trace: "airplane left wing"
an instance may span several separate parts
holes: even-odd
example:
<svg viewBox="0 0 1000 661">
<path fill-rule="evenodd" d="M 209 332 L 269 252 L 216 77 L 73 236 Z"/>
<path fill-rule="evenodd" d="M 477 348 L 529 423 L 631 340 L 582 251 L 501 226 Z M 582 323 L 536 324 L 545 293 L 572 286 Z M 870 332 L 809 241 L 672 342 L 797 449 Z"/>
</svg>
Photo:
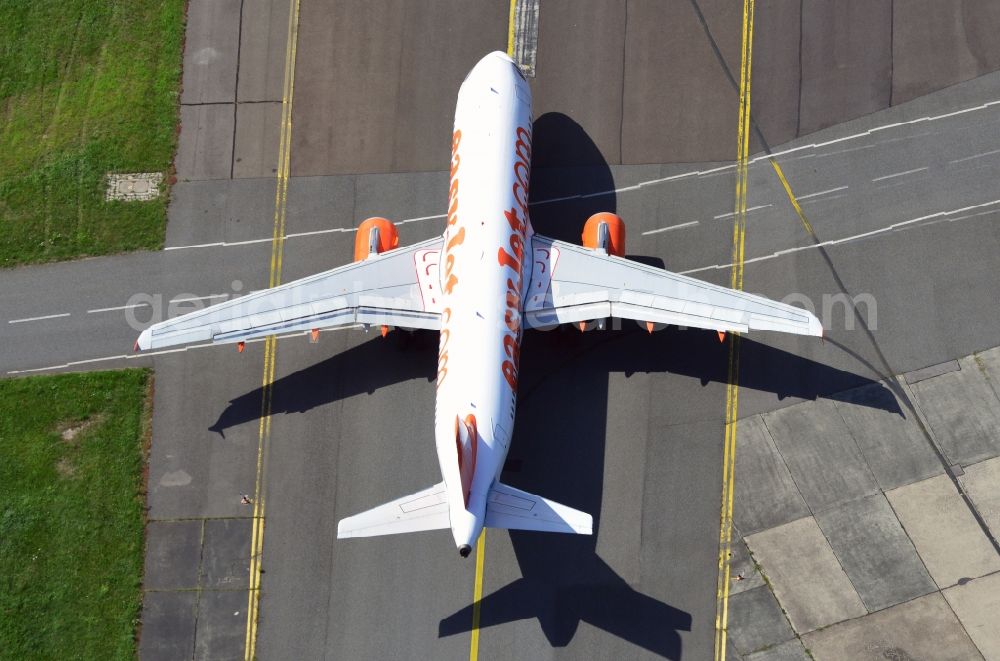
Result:
<svg viewBox="0 0 1000 661">
<path fill-rule="evenodd" d="M 271 335 L 360 324 L 397 326 L 407 328 L 440 329 L 441 295 L 439 289 L 438 262 L 443 239 L 435 238 L 407 247 L 386 252 L 318 274 L 211 306 L 152 325 L 141 333 L 136 349 L 153 349 L 197 342 L 233 343 Z"/>
<path fill-rule="evenodd" d="M 822 336 L 823 328 L 819 320 L 807 310 L 741 291 L 723 287 L 609 254 L 535 234 L 532 240 L 534 267 L 526 290 L 524 325 L 529 328 L 546 328 L 560 324 L 615 317 L 648 322 L 735 332 L 754 330 L 770 330 L 805 335 Z"/>
</svg>

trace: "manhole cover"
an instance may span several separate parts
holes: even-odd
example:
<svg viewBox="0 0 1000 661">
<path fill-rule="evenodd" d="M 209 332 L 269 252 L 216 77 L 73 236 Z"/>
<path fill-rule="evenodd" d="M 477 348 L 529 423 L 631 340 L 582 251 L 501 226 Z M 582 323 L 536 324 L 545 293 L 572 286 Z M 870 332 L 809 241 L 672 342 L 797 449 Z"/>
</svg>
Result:
<svg viewBox="0 0 1000 661">
<path fill-rule="evenodd" d="M 107 181 L 106 200 L 140 201 L 153 199 L 159 196 L 159 185 L 162 181 L 164 175 L 158 171 L 153 173 L 131 173 L 127 174 L 111 173 L 107 174 Z"/>
</svg>

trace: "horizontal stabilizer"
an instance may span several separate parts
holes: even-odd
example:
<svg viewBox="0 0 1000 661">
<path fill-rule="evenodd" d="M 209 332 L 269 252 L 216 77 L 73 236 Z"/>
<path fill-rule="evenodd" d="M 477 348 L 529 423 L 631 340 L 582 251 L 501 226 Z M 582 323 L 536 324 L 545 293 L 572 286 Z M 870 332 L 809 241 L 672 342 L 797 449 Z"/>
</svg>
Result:
<svg viewBox="0 0 1000 661">
<path fill-rule="evenodd" d="M 583 534 L 592 535 L 592 519 L 591 515 L 533 494 L 522 491 L 501 483 L 497 482 L 488 496 L 485 520 L 485 527 L 524 530 Z"/>
<path fill-rule="evenodd" d="M 445 484 L 443 482 L 424 490 L 398 499 L 350 517 L 341 520 L 338 525 L 338 538 L 377 536 L 449 528 L 450 520 Z"/>
</svg>

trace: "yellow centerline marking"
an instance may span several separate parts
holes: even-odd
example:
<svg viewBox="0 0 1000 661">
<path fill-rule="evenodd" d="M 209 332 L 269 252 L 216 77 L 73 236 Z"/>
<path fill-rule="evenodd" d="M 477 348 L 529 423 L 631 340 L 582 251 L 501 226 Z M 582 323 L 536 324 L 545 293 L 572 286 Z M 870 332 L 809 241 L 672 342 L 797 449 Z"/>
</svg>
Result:
<svg viewBox="0 0 1000 661">
<path fill-rule="evenodd" d="M 725 661 L 726 655 L 732 526 L 736 443 L 738 414 L 740 333 L 730 333 L 723 461 L 723 470 L 718 565 L 716 631 L 714 651 L 716 661 Z M 750 102 L 754 0 L 744 0 L 739 102 L 737 163 L 732 255 L 731 288 L 742 289 L 746 224 L 749 151 Z"/>
<path fill-rule="evenodd" d="M 252 661 L 256 656 L 256 644 L 259 615 L 261 565 L 264 535 L 266 492 L 265 476 L 271 427 L 271 412 L 277 343 L 276 336 L 266 337 L 262 386 L 261 414 L 259 428 L 250 559 L 249 586 L 245 648 L 245 661 Z M 290 0 L 284 76 L 272 246 L 269 270 L 269 287 L 280 285 L 284 245 L 287 192 L 290 167 L 291 121 L 300 0 Z"/>
<path fill-rule="evenodd" d="M 514 56 L 515 42 L 515 16 L 517 0 L 510 0 L 509 5 L 509 14 L 507 50 L 507 54 L 510 58 Z"/>
<path fill-rule="evenodd" d="M 480 536 L 477 544 L 476 577 L 474 589 L 474 595 L 472 625 L 470 648 L 470 660 L 475 661 L 478 657 L 480 625 L 480 607 L 482 596 L 483 587 L 482 580 L 485 557 L 485 528 Z"/>
<path fill-rule="evenodd" d="M 485 545 L 486 531 L 484 527 L 477 543 L 477 555 L 474 585 L 474 596 L 469 661 L 477 661 L 478 657 L 480 630 L 480 606 L 483 590 L 483 581 L 485 557 Z M 517 0 L 509 0 L 507 55 L 513 57 L 514 53 L 515 31 L 515 16 Z"/>
<path fill-rule="evenodd" d="M 817 238 L 810 223 L 804 213 L 776 159 L 772 157 L 769 160 L 779 179 L 785 191 L 788 198 L 805 229 L 813 238 Z"/>
</svg>

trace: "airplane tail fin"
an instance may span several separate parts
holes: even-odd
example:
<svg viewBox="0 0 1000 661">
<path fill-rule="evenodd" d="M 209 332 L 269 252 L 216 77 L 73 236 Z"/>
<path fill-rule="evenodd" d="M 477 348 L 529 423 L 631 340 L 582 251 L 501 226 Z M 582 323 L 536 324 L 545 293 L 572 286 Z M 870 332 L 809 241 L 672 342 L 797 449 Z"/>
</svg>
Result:
<svg viewBox="0 0 1000 661">
<path fill-rule="evenodd" d="M 449 528 L 450 522 L 445 484 L 443 482 L 411 495 L 406 496 L 342 520 L 338 524 L 338 538 L 361 537 L 375 536 Z"/>
<path fill-rule="evenodd" d="M 497 482 L 488 495 L 485 522 L 486 527 L 563 533 L 592 534 L 592 519 L 591 515 L 533 494 L 522 491 L 501 483 Z"/>
</svg>

